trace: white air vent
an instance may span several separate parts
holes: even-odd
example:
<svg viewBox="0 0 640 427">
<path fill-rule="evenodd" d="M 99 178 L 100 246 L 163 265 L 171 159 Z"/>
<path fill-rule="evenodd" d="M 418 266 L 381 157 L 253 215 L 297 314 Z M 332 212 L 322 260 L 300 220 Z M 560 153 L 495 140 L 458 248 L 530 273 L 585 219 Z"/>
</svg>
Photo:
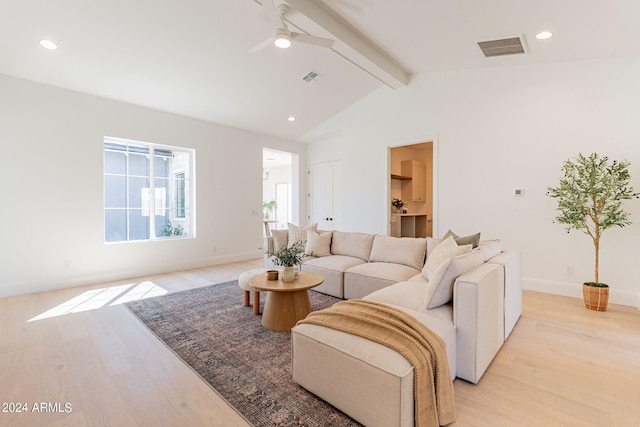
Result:
<svg viewBox="0 0 640 427">
<path fill-rule="evenodd" d="M 528 52 L 527 46 L 524 34 L 520 35 L 501 39 L 478 42 L 476 43 L 485 57 L 491 57 L 508 55 L 519 54 L 527 54 Z"/>
<path fill-rule="evenodd" d="M 309 83 L 312 83 L 317 80 L 320 76 L 320 74 L 314 71 L 311 71 L 301 79 Z"/>
</svg>

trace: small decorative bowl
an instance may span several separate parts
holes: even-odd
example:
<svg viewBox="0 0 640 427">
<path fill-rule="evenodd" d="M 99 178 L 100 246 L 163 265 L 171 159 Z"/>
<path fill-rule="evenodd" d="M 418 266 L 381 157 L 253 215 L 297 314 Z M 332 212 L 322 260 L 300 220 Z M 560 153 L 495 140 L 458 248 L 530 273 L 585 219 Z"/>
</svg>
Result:
<svg viewBox="0 0 640 427">
<path fill-rule="evenodd" d="M 278 270 L 267 270 L 267 279 L 270 280 L 278 280 Z"/>
</svg>

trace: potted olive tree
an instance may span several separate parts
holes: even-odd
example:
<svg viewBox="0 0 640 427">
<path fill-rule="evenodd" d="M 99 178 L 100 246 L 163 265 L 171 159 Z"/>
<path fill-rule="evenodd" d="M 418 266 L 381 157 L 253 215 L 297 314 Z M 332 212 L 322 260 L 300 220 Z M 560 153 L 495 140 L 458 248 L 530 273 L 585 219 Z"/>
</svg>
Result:
<svg viewBox="0 0 640 427">
<path fill-rule="evenodd" d="M 595 277 L 593 282 L 585 282 L 583 286 L 583 297 L 587 308 L 605 312 L 608 302 L 609 286 L 599 281 L 599 251 L 602 232 L 611 227 L 623 227 L 630 224 L 629 215 L 622 207 L 622 201 L 640 197 L 629 184 L 630 180 L 629 161 L 609 161 L 608 157 L 594 153 L 588 156 L 579 154 L 577 158 L 566 160 L 562 168 L 563 174 L 557 187 L 548 189 L 547 194 L 557 200 L 558 204 L 555 222 L 565 225 L 568 232 L 574 229 L 583 232 L 591 237 L 595 251 Z"/>
</svg>

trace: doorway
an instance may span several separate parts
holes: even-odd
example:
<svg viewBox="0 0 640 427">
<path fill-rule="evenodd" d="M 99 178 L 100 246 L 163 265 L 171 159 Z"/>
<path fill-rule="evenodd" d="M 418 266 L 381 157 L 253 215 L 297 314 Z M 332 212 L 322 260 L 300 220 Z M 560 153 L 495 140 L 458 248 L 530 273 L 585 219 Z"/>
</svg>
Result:
<svg viewBox="0 0 640 427">
<path fill-rule="evenodd" d="M 433 233 L 435 217 L 434 200 L 435 179 L 434 166 L 434 144 L 432 140 L 418 143 L 393 147 L 389 148 L 389 203 L 388 207 L 389 223 L 388 235 L 398 237 L 432 237 Z M 394 206 L 390 201 L 399 200 Z"/>
<path fill-rule="evenodd" d="M 264 235 L 269 236 L 272 229 L 286 229 L 289 222 L 293 222 L 294 214 L 293 191 L 293 153 L 287 152 L 263 148 L 263 195 Z"/>
</svg>

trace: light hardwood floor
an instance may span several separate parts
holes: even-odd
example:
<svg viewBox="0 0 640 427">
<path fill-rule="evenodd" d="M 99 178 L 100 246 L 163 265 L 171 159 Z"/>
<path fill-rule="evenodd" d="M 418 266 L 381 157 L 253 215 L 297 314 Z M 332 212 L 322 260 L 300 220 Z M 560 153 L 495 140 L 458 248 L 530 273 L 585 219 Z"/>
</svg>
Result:
<svg viewBox="0 0 640 427">
<path fill-rule="evenodd" d="M 0 426 L 67 426 L 84 425 L 107 426 L 244 426 L 249 425 L 121 305 L 109 305 L 63 315 L 31 320 L 70 300 L 80 311 L 88 304 L 99 306 L 133 284 L 155 285 L 170 292 L 236 279 L 243 271 L 260 266 L 261 259 L 78 288 L 0 299 L 0 401 L 5 409 L 15 409 L 15 404 L 27 403 L 28 413 L 0 412 Z M 459 426 L 637 426 L 640 400 L 640 311 L 634 308 L 611 305 L 605 314 L 584 309 L 581 300 L 525 291 L 523 316 L 479 384 L 475 385 L 459 380 L 454 381 Z M 33 404 L 49 404 L 45 411 L 34 412 Z"/>
</svg>

